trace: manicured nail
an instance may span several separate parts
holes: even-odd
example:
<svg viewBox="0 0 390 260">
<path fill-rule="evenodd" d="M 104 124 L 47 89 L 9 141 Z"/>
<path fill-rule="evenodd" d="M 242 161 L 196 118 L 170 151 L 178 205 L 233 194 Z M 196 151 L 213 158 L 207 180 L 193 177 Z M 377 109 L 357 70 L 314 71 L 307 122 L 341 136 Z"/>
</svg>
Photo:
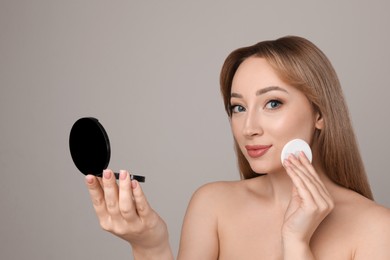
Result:
<svg viewBox="0 0 390 260">
<path fill-rule="evenodd" d="M 111 177 L 111 171 L 107 170 L 104 170 L 103 175 L 105 179 L 110 179 Z"/>
<path fill-rule="evenodd" d="M 290 161 L 289 163 L 288 159 L 285 159 L 283 163 L 284 166 L 290 166 Z"/>
<path fill-rule="evenodd" d="M 86 181 L 88 184 L 92 184 L 94 180 L 93 176 L 92 175 L 89 175 L 85 176 Z"/>
<path fill-rule="evenodd" d="M 120 180 L 125 180 L 127 176 L 127 172 L 123 170 L 120 170 Z"/>
</svg>

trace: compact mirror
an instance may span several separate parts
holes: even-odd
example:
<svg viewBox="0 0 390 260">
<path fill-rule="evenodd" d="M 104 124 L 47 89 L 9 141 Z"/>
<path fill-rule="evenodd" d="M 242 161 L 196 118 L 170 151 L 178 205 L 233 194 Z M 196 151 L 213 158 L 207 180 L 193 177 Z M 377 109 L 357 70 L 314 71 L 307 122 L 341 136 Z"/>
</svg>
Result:
<svg viewBox="0 0 390 260">
<path fill-rule="evenodd" d="M 80 172 L 86 175 L 91 174 L 101 178 L 103 170 L 107 168 L 110 160 L 111 152 L 110 144 L 108 136 L 104 128 L 96 118 L 90 117 L 85 117 L 77 120 L 72 127 L 69 139 L 69 144 L 71 156 L 74 163 Z M 131 179 L 134 179 L 140 182 L 145 182 L 145 176 L 130 175 Z M 119 179 L 119 173 L 115 173 L 116 179 Z"/>
</svg>

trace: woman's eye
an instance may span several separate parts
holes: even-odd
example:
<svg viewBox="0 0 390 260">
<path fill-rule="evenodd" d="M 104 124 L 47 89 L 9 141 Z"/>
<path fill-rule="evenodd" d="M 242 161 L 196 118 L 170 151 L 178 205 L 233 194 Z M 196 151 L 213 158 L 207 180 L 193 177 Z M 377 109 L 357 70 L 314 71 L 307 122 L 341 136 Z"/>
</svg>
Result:
<svg viewBox="0 0 390 260">
<path fill-rule="evenodd" d="M 231 108 L 232 113 L 237 113 L 244 112 L 245 110 L 245 108 L 243 106 L 239 105 L 232 105 Z"/>
<path fill-rule="evenodd" d="M 282 102 L 278 100 L 271 100 L 267 102 L 266 107 L 268 109 L 272 109 L 270 110 L 277 109 L 281 104 L 282 106 Z"/>
</svg>

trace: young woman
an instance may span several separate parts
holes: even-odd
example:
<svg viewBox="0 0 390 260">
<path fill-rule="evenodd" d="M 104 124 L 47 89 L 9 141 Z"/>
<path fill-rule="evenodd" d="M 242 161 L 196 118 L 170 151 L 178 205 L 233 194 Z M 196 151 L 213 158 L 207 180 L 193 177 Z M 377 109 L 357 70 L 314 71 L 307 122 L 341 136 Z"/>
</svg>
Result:
<svg viewBox="0 0 390 260">
<path fill-rule="evenodd" d="M 227 58 L 221 72 L 221 89 L 225 107 L 231 123 L 242 180 L 234 182 L 222 182 L 207 184 L 196 191 L 190 203 L 184 220 L 178 258 L 187 260 L 230 259 L 390 259 L 390 210 L 376 204 L 373 200 L 338 79 L 329 61 L 317 47 L 307 40 L 299 37 L 285 37 L 272 41 L 267 41 L 233 51 Z M 111 170 L 105 170 L 101 182 L 92 176 L 87 176 L 86 180 L 97 215 L 103 228 L 131 243 L 135 259 L 173 259 L 165 223 L 149 205 L 138 183 L 130 180 L 128 172 L 121 171 L 118 186 Z M 313 162 L 309 162 L 304 153 L 289 156 L 282 164 L 279 158 L 283 147 L 289 140 L 299 138 L 309 143 L 313 152 Z"/>
</svg>

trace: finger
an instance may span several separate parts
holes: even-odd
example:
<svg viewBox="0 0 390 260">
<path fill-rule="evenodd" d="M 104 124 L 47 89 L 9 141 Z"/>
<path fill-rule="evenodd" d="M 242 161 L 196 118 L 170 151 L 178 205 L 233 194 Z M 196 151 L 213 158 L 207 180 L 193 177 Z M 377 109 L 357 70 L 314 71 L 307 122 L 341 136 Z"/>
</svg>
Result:
<svg viewBox="0 0 390 260">
<path fill-rule="evenodd" d="M 139 217 L 144 218 L 151 214 L 152 210 L 150 207 L 148 202 L 137 180 L 132 180 L 131 183 L 136 209 L 139 216 Z"/>
<path fill-rule="evenodd" d="M 297 188 L 293 185 L 291 193 L 291 199 L 289 203 L 288 207 L 285 214 L 285 217 L 289 217 L 290 216 L 300 207 L 302 199 L 298 193 Z"/>
<path fill-rule="evenodd" d="M 288 156 L 288 160 L 292 163 L 293 166 L 297 168 L 309 178 L 314 181 L 315 180 L 317 180 L 314 175 L 311 174 L 308 168 L 312 168 L 312 166 L 308 160 L 306 161 L 302 161 L 305 159 L 302 159 L 301 155 L 299 155 L 297 156 L 292 154 Z M 309 163 L 306 163 L 307 162 Z"/>
<path fill-rule="evenodd" d="M 325 199 L 331 199 L 331 196 L 328 190 L 322 181 L 314 168 L 306 156 L 303 152 L 300 152 L 299 156 L 298 158 L 303 168 L 304 167 L 305 169 L 308 177 L 313 178 L 313 182 L 317 185 L 317 187 L 321 192 L 321 193 Z"/>
<path fill-rule="evenodd" d="M 86 179 L 86 183 L 92 202 L 95 211 L 100 221 L 101 220 L 109 215 L 106 209 L 106 207 L 103 190 L 96 176 L 90 175 L 88 175 L 84 178 Z"/>
<path fill-rule="evenodd" d="M 313 197 L 318 195 L 316 194 L 320 194 L 322 198 L 322 189 L 321 185 L 319 185 L 317 180 L 313 177 L 303 164 L 294 156 L 290 155 L 288 158 L 291 163 L 290 169 L 291 167 L 295 172 L 302 180 L 305 184 L 305 185 L 309 190 L 312 193 Z"/>
<path fill-rule="evenodd" d="M 101 187 L 103 187 L 103 184 L 102 177 L 97 177 L 97 179 Z"/>
<path fill-rule="evenodd" d="M 130 177 L 128 172 L 123 170 L 120 171 L 119 184 L 119 208 L 120 212 L 124 219 L 131 222 L 138 218 L 138 216 L 135 207 L 135 203 L 134 203 L 132 190 Z"/>
<path fill-rule="evenodd" d="M 303 201 L 310 202 L 314 203 L 314 200 L 311 193 L 306 186 L 305 182 L 303 181 L 301 176 L 299 176 L 299 172 L 296 169 L 288 159 L 286 159 L 284 163 L 285 168 L 287 173 L 291 179 L 294 185 L 299 196 Z"/>
<path fill-rule="evenodd" d="M 106 203 L 106 207 L 108 212 L 114 220 L 115 219 L 119 219 L 121 215 L 120 216 L 118 197 L 119 196 L 118 187 L 114 174 L 111 170 L 104 170 L 103 172 L 103 176 L 102 180 L 103 182 L 104 196 Z"/>
<path fill-rule="evenodd" d="M 312 176 L 316 179 L 318 184 L 320 185 L 322 190 L 326 195 L 327 197 L 332 198 L 332 197 L 329 192 L 325 185 L 322 181 L 320 177 L 317 172 L 311 164 L 309 160 L 303 152 L 301 152 L 300 157 L 299 157 L 303 165 L 305 165 L 307 170 L 310 172 L 310 176 Z"/>
<path fill-rule="evenodd" d="M 290 167 L 297 175 L 302 181 L 310 193 L 314 203 L 315 207 L 316 207 L 322 210 L 328 208 L 329 203 L 327 194 L 324 191 L 321 186 L 315 178 L 308 173 L 307 169 L 302 167 L 302 164 L 293 156 L 289 156 L 289 160 L 291 163 L 291 167 Z"/>
<path fill-rule="evenodd" d="M 324 184 L 323 183 L 320 178 L 319 178 L 317 173 L 306 156 L 303 152 L 301 152 L 298 158 L 294 156 L 289 157 L 290 161 L 293 165 L 299 169 L 300 173 L 304 174 L 305 178 L 309 179 L 317 188 L 323 195 L 327 196 L 327 191 Z"/>
<path fill-rule="evenodd" d="M 304 205 L 310 206 L 313 210 L 327 211 L 328 209 L 332 207 L 332 201 L 322 189 L 321 185 L 319 185 L 317 181 L 308 173 L 306 169 L 296 167 L 301 163 L 293 156 L 289 156 L 289 162 L 291 162 L 290 168 L 300 179 L 304 184 L 308 191 L 311 195 L 312 200 L 306 200 Z"/>
<path fill-rule="evenodd" d="M 320 178 L 309 160 L 305 154 L 305 153 L 301 151 L 298 156 L 299 161 L 304 165 L 311 175 L 312 176 L 319 182 L 322 184 L 322 182 Z"/>
</svg>

